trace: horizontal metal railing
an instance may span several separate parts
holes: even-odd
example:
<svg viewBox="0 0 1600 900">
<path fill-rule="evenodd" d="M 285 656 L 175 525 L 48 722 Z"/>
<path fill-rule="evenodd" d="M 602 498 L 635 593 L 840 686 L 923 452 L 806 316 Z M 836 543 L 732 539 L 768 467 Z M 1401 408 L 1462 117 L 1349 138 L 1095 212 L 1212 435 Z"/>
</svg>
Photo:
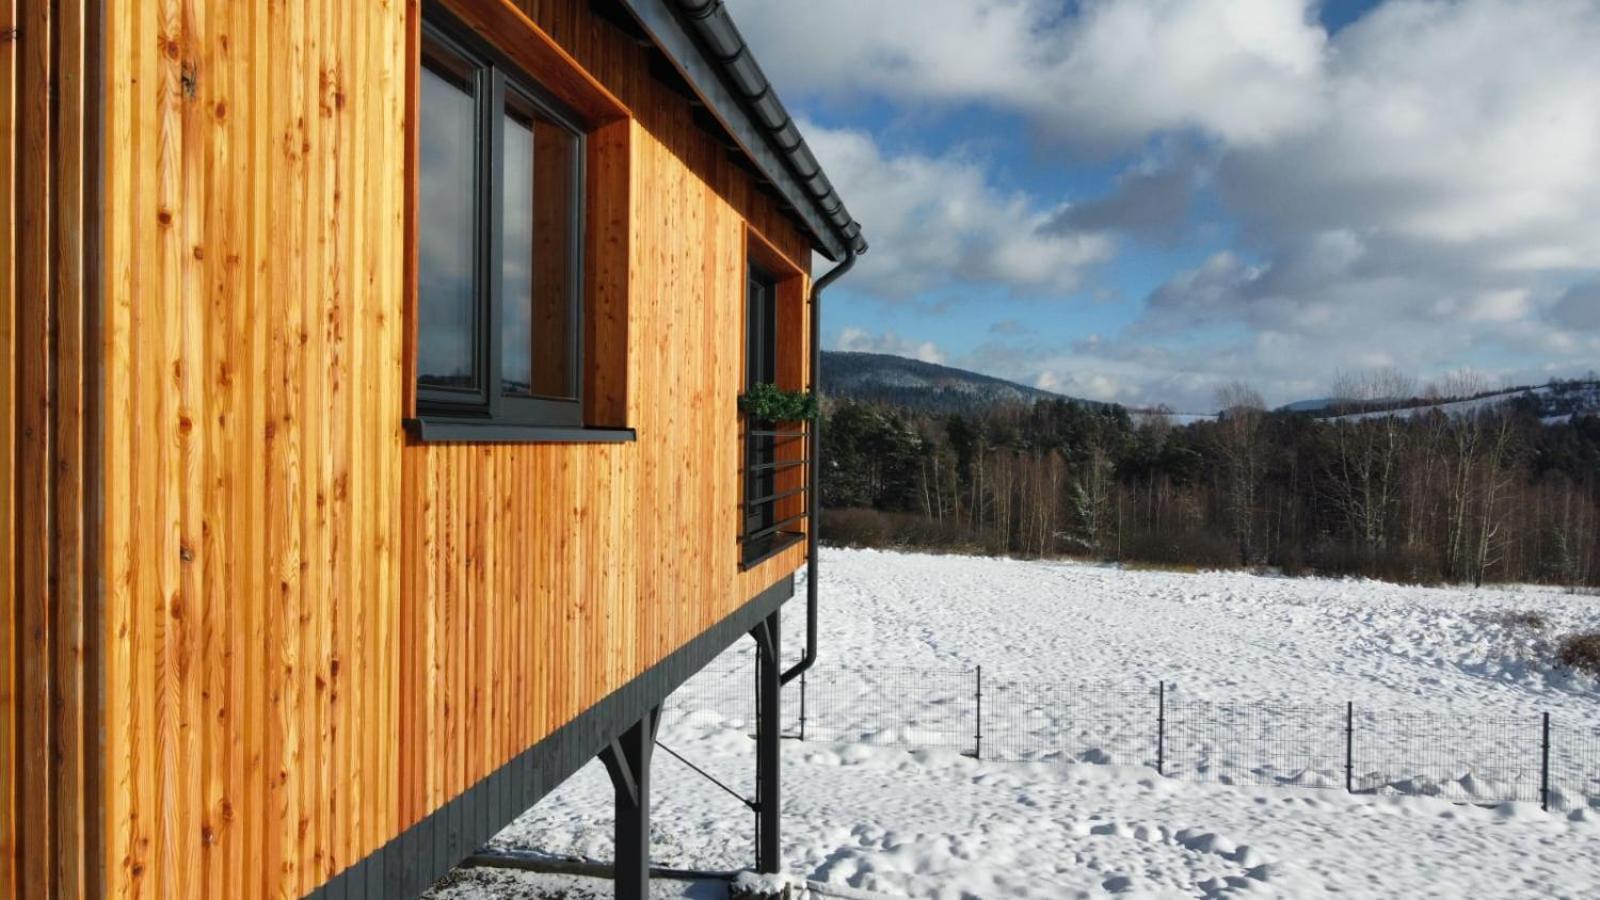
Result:
<svg viewBox="0 0 1600 900">
<path fill-rule="evenodd" d="M 798 542 L 805 534 L 795 528 L 807 520 L 808 479 L 804 470 L 813 462 L 803 451 L 797 458 L 782 459 L 785 450 L 809 437 L 809 425 L 801 425 L 798 429 L 775 427 L 758 427 L 747 419 L 741 432 L 739 472 L 741 489 L 739 543 L 744 566 L 750 566 Z M 779 518 L 779 503 L 800 498 L 800 512 Z M 771 484 L 767 490 L 752 495 L 753 486 L 763 480 Z"/>
</svg>

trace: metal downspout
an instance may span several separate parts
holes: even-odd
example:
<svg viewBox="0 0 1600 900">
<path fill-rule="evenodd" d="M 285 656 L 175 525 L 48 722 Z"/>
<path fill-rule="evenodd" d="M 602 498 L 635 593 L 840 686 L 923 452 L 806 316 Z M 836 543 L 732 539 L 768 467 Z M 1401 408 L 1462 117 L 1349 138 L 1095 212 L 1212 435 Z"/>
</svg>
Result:
<svg viewBox="0 0 1600 900">
<path fill-rule="evenodd" d="M 808 430 L 806 457 L 812 462 L 808 467 L 806 493 L 807 515 L 807 534 L 806 642 L 801 660 L 779 677 L 780 685 L 786 685 L 809 669 L 816 660 L 818 628 L 818 532 L 820 524 L 819 472 L 821 463 L 820 446 L 821 412 Z M 821 399 L 821 300 L 824 290 L 851 270 L 859 257 L 854 246 L 847 246 L 845 259 L 813 284 L 811 292 L 810 337 L 812 393 Z"/>
</svg>

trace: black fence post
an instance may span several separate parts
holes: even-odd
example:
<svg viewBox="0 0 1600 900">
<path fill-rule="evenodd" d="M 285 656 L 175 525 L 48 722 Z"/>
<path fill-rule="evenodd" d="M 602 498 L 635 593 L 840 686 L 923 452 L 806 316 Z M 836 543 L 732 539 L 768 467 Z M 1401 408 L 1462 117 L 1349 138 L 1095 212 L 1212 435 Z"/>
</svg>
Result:
<svg viewBox="0 0 1600 900">
<path fill-rule="evenodd" d="M 975 743 L 974 758 L 981 760 L 982 734 L 982 699 L 983 695 L 982 682 L 982 665 L 977 665 L 976 670 L 976 690 L 975 694 L 976 706 Z"/>
<path fill-rule="evenodd" d="M 1353 701 L 1347 701 L 1345 738 L 1345 776 L 1347 793 L 1353 793 Z"/>
<path fill-rule="evenodd" d="M 1158 698 L 1158 723 L 1157 748 L 1157 769 L 1159 774 L 1164 776 L 1164 741 L 1165 719 L 1165 684 L 1163 680 L 1159 683 Z"/>
<path fill-rule="evenodd" d="M 804 742 L 806 738 L 807 698 L 807 672 L 803 670 L 800 677 L 800 699 L 799 722 L 799 741 Z"/>
<path fill-rule="evenodd" d="M 1551 736 L 1551 720 L 1549 712 L 1545 712 L 1542 717 L 1541 808 L 1548 813 L 1550 796 L 1550 758 Z"/>
</svg>

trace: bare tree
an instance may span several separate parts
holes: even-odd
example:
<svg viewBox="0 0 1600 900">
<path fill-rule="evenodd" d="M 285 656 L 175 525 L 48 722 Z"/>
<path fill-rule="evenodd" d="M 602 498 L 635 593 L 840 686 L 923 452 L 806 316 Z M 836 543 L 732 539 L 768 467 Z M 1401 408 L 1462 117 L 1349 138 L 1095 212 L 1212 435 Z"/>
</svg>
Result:
<svg viewBox="0 0 1600 900">
<path fill-rule="evenodd" d="M 1248 565 L 1257 561 L 1255 538 L 1255 522 L 1262 467 L 1262 434 L 1265 404 L 1261 394 L 1246 383 L 1235 382 L 1222 386 L 1216 394 L 1221 411 L 1217 430 L 1217 450 L 1224 462 L 1223 488 L 1233 537 L 1239 549 L 1241 563 Z"/>
<path fill-rule="evenodd" d="M 1165 404 L 1159 404 L 1153 407 L 1135 411 L 1132 417 L 1133 422 L 1137 427 L 1151 430 L 1163 438 L 1172 430 L 1174 410 Z"/>
<path fill-rule="evenodd" d="M 1113 462 L 1102 442 L 1097 440 L 1090 447 L 1087 456 L 1080 464 L 1077 478 L 1072 489 L 1073 511 L 1086 545 L 1091 551 L 1099 551 L 1103 549 L 1107 532 L 1111 527 L 1114 482 L 1113 475 Z"/>
<path fill-rule="evenodd" d="M 1363 374 L 1340 373 L 1332 384 L 1336 410 L 1343 413 L 1332 422 L 1334 455 L 1323 480 L 1330 505 L 1339 511 L 1351 536 L 1363 547 L 1369 562 L 1387 547 L 1391 533 L 1390 521 L 1399 504 L 1402 488 L 1402 472 L 1410 429 L 1398 413 L 1382 409 L 1385 404 L 1409 398 L 1416 393 L 1415 381 L 1396 369 L 1383 369 Z"/>
<path fill-rule="evenodd" d="M 1479 420 L 1484 433 L 1483 452 L 1478 531 L 1472 570 L 1474 585 L 1482 585 L 1490 569 L 1501 562 L 1500 556 L 1507 536 L 1502 534 L 1504 519 L 1503 502 L 1515 478 L 1510 463 L 1514 453 L 1516 436 L 1512 417 L 1499 410 L 1468 415 L 1468 419 Z"/>
</svg>

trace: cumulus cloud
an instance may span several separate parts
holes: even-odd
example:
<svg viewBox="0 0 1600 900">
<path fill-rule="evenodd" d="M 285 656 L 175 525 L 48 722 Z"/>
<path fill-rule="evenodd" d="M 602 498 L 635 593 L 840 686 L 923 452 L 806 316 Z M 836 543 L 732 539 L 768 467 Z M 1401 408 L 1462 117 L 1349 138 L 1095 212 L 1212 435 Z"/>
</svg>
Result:
<svg viewBox="0 0 1600 900">
<path fill-rule="evenodd" d="M 935 342 L 904 339 L 892 331 L 876 334 L 857 328 L 844 328 L 833 345 L 836 350 L 889 354 L 942 365 L 948 361 L 946 355 Z"/>
<path fill-rule="evenodd" d="M 1100 232 L 1052 226 L 1060 210 L 1040 207 L 1023 193 L 1002 191 L 991 182 L 981 161 L 955 153 L 940 157 L 886 154 L 867 132 L 805 124 L 803 130 L 827 172 L 867 228 L 873 246 L 851 278 L 852 286 L 889 298 L 907 298 L 927 290 L 959 284 L 999 284 L 1012 288 L 1065 292 L 1081 285 L 1085 269 L 1112 257 L 1114 240 Z"/>
<path fill-rule="evenodd" d="M 1235 142 L 1257 142 L 1302 125 L 1314 112 L 1326 41 L 1308 0 L 1088 0 L 1067 16 L 1058 0 L 816 0 L 803 4 L 735 0 L 730 4 L 762 60 L 783 85 L 825 93 L 871 91 L 893 98 L 947 105 L 982 103 L 1023 113 L 1058 138 L 1100 151 L 1141 142 L 1149 132 L 1192 128 Z"/>
<path fill-rule="evenodd" d="M 1551 308 L 1550 319 L 1558 327 L 1584 331 L 1600 332 L 1600 280 L 1574 286 L 1565 292 Z"/>
<path fill-rule="evenodd" d="M 908 110 L 1000 109 L 1024 117 L 1034 131 L 1076 151 L 1134 157 L 1164 143 L 1200 148 L 1194 159 L 1130 165 L 1105 196 L 1052 205 L 995 191 L 980 159 L 885 157 L 865 134 L 824 135 L 857 150 L 834 157 L 859 161 L 844 192 L 886 259 L 869 291 L 922 290 L 944 278 L 1002 280 L 1064 291 L 1100 287 L 1091 278 L 1122 240 L 1149 240 L 1190 227 L 1196 203 L 1215 204 L 1227 221 L 1216 255 L 1165 279 L 1128 330 L 1070 349 L 997 333 L 1011 343 L 991 357 L 1010 376 L 1128 398 L 1169 390 L 1180 404 L 1208 397 L 1212 381 L 1250 378 L 1281 400 L 1321 388 L 1335 371 L 1393 364 L 1425 377 L 1468 364 L 1509 380 L 1584 370 L 1600 353 L 1600 53 L 1600 4 L 1589 0 L 1388 0 L 1330 37 L 1316 20 L 1317 0 L 872 0 L 816 0 L 802 5 L 733 0 L 736 14 L 785 90 L 874 94 Z M 881 207 L 887 228 L 872 228 Z"/>
<path fill-rule="evenodd" d="M 1380 7 L 1339 35 L 1325 80 L 1323 111 L 1313 126 L 1269 144 L 1230 148 L 1219 173 L 1224 201 L 1264 235 L 1355 227 L 1400 247 L 1399 257 L 1448 264 L 1470 259 L 1483 268 L 1520 273 L 1594 264 L 1600 253 L 1600 230 L 1592 227 L 1600 202 L 1600 56 L 1600 5 L 1589 2 L 1486 0 L 1450 4 L 1399 0 Z"/>
<path fill-rule="evenodd" d="M 1150 296 L 1140 332 L 1173 332 L 1203 324 L 1234 324 L 1250 330 L 1257 377 L 1285 379 L 1314 366 L 1324 372 L 1364 365 L 1399 365 L 1429 374 L 1491 353 L 1522 355 L 1525 375 L 1547 366 L 1577 369 L 1600 350 L 1592 334 L 1600 320 L 1600 292 L 1567 287 L 1575 273 L 1596 272 L 1600 258 L 1600 73 L 1600 4 L 1556 0 L 1534 4 L 1497 0 L 1451 3 L 1393 0 L 1338 35 L 1324 76 L 1323 113 L 1308 127 L 1266 143 L 1225 148 L 1217 172 L 1221 199 L 1243 225 L 1243 241 L 1259 263 L 1225 252 L 1192 270 L 1178 273 Z"/>
<path fill-rule="evenodd" d="M 1253 377 L 1251 365 L 1243 352 L 1217 352 L 1215 348 L 1170 347 L 1145 341 L 1112 340 L 1092 335 L 1063 346 L 992 341 L 981 345 L 970 353 L 954 357 L 952 363 L 1080 399 L 1120 403 L 1137 409 L 1168 403 L 1183 412 L 1213 412 L 1215 389 L 1229 382 Z M 1285 386 L 1296 397 L 1310 396 L 1317 384 L 1307 378 Z"/>
</svg>

